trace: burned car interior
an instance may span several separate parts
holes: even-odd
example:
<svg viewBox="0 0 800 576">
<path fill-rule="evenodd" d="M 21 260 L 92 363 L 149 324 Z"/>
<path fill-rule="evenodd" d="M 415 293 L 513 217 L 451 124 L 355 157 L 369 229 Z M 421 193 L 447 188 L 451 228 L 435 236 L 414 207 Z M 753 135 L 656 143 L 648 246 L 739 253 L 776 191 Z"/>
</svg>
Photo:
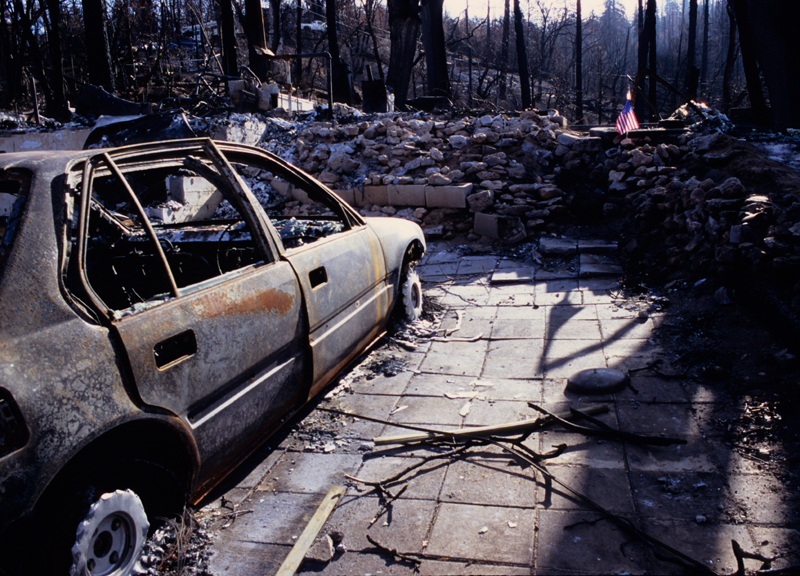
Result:
<svg viewBox="0 0 800 576">
<path fill-rule="evenodd" d="M 219 170 L 213 157 L 195 153 L 177 159 L 152 163 L 141 161 L 116 164 L 113 160 L 98 163 L 88 171 L 88 215 L 85 236 L 85 266 L 87 283 L 108 309 L 119 311 L 162 300 L 204 285 L 218 277 L 268 260 L 272 256 L 259 248 L 253 229 L 234 192 L 235 184 Z M 284 250 L 298 248 L 350 228 L 350 222 L 335 204 L 328 206 L 305 197 L 307 201 L 287 200 L 272 186 L 272 182 L 287 182 L 267 171 L 241 161 L 230 165 L 267 213 Z"/>
</svg>

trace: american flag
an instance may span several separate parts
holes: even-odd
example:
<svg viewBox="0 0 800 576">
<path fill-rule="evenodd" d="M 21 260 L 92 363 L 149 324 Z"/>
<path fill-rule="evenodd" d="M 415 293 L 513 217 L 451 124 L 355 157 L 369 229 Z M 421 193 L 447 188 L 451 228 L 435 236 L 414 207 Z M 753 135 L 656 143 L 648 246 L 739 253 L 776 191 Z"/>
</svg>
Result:
<svg viewBox="0 0 800 576">
<path fill-rule="evenodd" d="M 616 122 L 616 128 L 619 134 L 623 135 L 631 130 L 635 130 L 639 128 L 639 124 L 636 118 L 629 96 L 627 101 L 620 114 Z"/>
</svg>

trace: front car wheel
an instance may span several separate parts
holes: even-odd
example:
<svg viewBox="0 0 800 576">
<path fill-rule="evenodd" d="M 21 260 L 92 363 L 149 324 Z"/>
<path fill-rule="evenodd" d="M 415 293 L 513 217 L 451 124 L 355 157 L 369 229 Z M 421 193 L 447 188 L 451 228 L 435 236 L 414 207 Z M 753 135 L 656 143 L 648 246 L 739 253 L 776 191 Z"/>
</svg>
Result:
<svg viewBox="0 0 800 576">
<path fill-rule="evenodd" d="M 423 297 L 421 283 L 419 276 L 413 268 L 409 268 L 404 276 L 404 280 L 402 286 L 402 308 L 404 319 L 408 321 L 416 321 L 421 316 L 423 305 Z"/>
</svg>

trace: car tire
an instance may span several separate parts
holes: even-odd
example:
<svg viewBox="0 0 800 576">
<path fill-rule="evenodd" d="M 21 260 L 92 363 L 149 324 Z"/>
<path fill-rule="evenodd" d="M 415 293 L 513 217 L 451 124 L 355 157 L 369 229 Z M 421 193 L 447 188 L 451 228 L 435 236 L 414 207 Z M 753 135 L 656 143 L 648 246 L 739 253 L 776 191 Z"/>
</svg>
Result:
<svg viewBox="0 0 800 576">
<path fill-rule="evenodd" d="M 402 287 L 402 310 L 404 319 L 412 322 L 417 320 L 421 316 L 423 305 L 423 297 L 421 283 L 419 276 L 415 270 L 409 267 L 404 276 Z"/>
<path fill-rule="evenodd" d="M 144 507 L 139 497 L 131 490 L 116 490 L 102 495 L 91 504 L 88 511 L 78 526 L 72 551 L 73 564 L 70 570 L 70 576 L 126 576 L 132 573 L 138 561 L 147 538 L 149 523 Z"/>
</svg>

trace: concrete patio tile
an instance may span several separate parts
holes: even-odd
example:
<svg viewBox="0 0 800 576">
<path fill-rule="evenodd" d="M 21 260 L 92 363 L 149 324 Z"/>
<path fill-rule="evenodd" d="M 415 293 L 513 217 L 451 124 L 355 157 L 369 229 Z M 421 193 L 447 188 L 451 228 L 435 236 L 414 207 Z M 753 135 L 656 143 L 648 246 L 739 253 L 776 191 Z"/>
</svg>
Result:
<svg viewBox="0 0 800 576">
<path fill-rule="evenodd" d="M 522 307 L 508 306 L 497 306 L 496 320 L 510 319 L 523 320 L 536 320 L 546 318 L 546 312 L 548 308 L 540 306 L 526 306 Z"/>
<path fill-rule="evenodd" d="M 349 551 L 343 554 L 338 554 L 327 564 L 321 564 L 308 561 L 304 561 L 297 573 L 318 576 L 335 576 L 365 574 L 379 574 L 383 576 L 406 576 L 412 573 L 414 566 L 413 562 L 393 558 L 374 548 L 363 553 Z M 273 572 L 263 572 L 268 574 Z"/>
<path fill-rule="evenodd" d="M 534 270 L 532 266 L 525 267 L 518 264 L 516 268 L 507 267 L 501 268 L 497 266 L 491 276 L 491 284 L 510 284 L 529 283 L 533 281 L 534 275 Z"/>
<path fill-rule="evenodd" d="M 459 459 L 450 464 L 441 491 L 440 500 L 444 502 L 455 502 L 479 505 L 489 505 L 532 508 L 536 505 L 536 483 L 532 472 L 522 468 L 507 456 L 499 455 L 496 459 L 476 458 Z"/>
<path fill-rule="evenodd" d="M 440 304 L 444 306 L 449 306 L 454 308 L 472 306 L 482 306 L 488 304 L 490 290 L 488 286 L 480 285 L 460 285 L 455 284 L 448 286 L 442 286 L 441 288 L 446 294 L 440 298 Z"/>
<path fill-rule="evenodd" d="M 571 279 L 577 281 L 578 279 L 578 271 L 577 267 L 571 267 L 567 265 L 561 265 L 554 267 L 548 266 L 547 268 L 537 265 L 534 271 L 534 277 L 536 282 L 543 282 L 567 280 Z"/>
<path fill-rule="evenodd" d="M 522 307 L 533 306 L 535 302 L 535 291 L 533 285 L 523 286 L 516 285 L 512 286 L 492 286 L 491 289 L 488 302 L 489 305 L 509 307 Z"/>
<path fill-rule="evenodd" d="M 537 574 L 592 574 L 599 575 L 627 573 L 632 574 L 648 573 L 648 551 L 643 545 L 631 540 L 629 535 L 610 521 L 603 520 L 596 522 L 599 514 L 579 511 L 538 510 L 535 569 Z"/>
<path fill-rule="evenodd" d="M 347 394 L 320 404 L 324 407 L 332 408 L 352 414 L 367 416 L 372 418 L 387 419 L 393 408 L 397 405 L 398 397 L 390 396 L 359 394 Z M 371 422 L 369 428 L 374 433 L 375 427 L 382 427 L 381 424 Z"/>
<path fill-rule="evenodd" d="M 753 551 L 766 557 L 777 558 L 772 562 L 771 569 L 780 569 L 800 565 L 800 531 L 792 529 L 754 526 L 752 532 L 754 543 Z"/>
<path fill-rule="evenodd" d="M 261 447 L 242 464 L 239 467 L 234 474 L 237 488 L 251 488 L 257 486 L 262 480 L 277 463 L 284 453 L 282 450 L 276 450 L 270 444 L 266 444 Z M 246 474 L 243 478 L 239 475 L 243 473 Z"/>
<path fill-rule="evenodd" d="M 225 542 L 245 541 L 266 544 L 293 545 L 296 537 L 300 534 L 325 496 L 317 494 L 289 493 L 284 492 L 278 493 L 257 492 L 247 501 L 247 508 L 252 513 L 240 514 L 233 523 L 220 533 Z"/>
<path fill-rule="evenodd" d="M 402 398 L 398 405 L 398 411 L 388 416 L 388 420 L 401 423 L 412 424 L 419 424 L 434 427 L 438 427 L 442 425 L 451 426 L 460 426 L 462 422 L 459 412 L 465 401 L 461 399 L 452 399 L 432 397 L 421 397 L 407 396 Z M 394 436 L 397 432 L 391 432 Z"/>
<path fill-rule="evenodd" d="M 504 339 L 521 339 L 540 338 L 544 335 L 545 329 L 545 320 L 543 314 L 540 318 L 534 319 L 520 319 L 498 318 L 494 320 L 492 328 L 491 337 L 493 340 Z"/>
<path fill-rule="evenodd" d="M 488 337 L 486 340 L 468 341 L 463 341 L 455 340 L 446 342 L 440 341 L 433 342 L 430 349 L 429 354 L 444 354 L 460 356 L 481 356 L 485 354 L 488 346 Z M 452 339 L 457 337 L 455 335 L 451 335 Z"/>
<path fill-rule="evenodd" d="M 548 325 L 556 325 L 560 326 L 569 322 L 580 320 L 597 320 L 597 315 L 594 306 L 549 306 L 541 308 L 547 312 L 546 313 Z"/>
<path fill-rule="evenodd" d="M 466 576 L 528 576 L 532 573 L 530 567 L 526 566 L 515 566 L 499 563 L 495 564 L 472 562 L 459 562 L 428 560 L 423 560 L 419 570 L 419 576 L 451 576 L 455 575 Z"/>
<path fill-rule="evenodd" d="M 429 248 L 422 260 L 422 264 L 435 264 L 449 262 L 459 263 L 462 258 L 461 254 L 456 250 L 446 250 L 436 251 Z"/>
<path fill-rule="evenodd" d="M 542 358 L 526 357 L 528 358 L 517 358 L 498 356 L 496 357 L 487 357 L 482 372 L 482 378 L 515 378 L 524 379 L 541 378 L 543 374 Z M 522 340 L 514 342 L 534 342 L 531 340 Z"/>
<path fill-rule="evenodd" d="M 585 292 L 601 293 L 616 292 L 620 291 L 620 283 L 618 279 L 608 278 L 580 278 L 578 282 L 579 284 L 579 289 Z"/>
<path fill-rule="evenodd" d="M 344 481 L 344 474 L 353 474 L 361 464 L 362 456 L 357 454 L 292 452 L 286 454 L 257 488 L 257 492 L 296 492 L 325 495 L 331 486 Z"/>
<path fill-rule="evenodd" d="M 656 344 L 652 344 L 650 340 L 640 339 L 631 339 L 624 338 L 612 340 L 604 340 L 603 345 L 604 352 L 607 358 L 614 359 L 617 364 L 624 362 L 629 363 L 638 361 L 641 367 L 646 366 L 663 355 L 664 351 L 662 347 Z"/>
<path fill-rule="evenodd" d="M 749 523 L 780 525 L 785 525 L 790 522 L 794 513 L 800 506 L 800 497 L 795 490 L 787 490 L 785 486 L 769 472 L 763 472 L 758 474 L 732 475 L 728 477 L 728 490 L 730 496 L 743 510 Z"/>
<path fill-rule="evenodd" d="M 541 355 L 544 345 L 544 341 L 541 337 L 535 338 L 496 340 L 489 341 L 487 352 L 487 358 L 496 358 L 500 357 L 517 359 L 534 358 L 538 359 Z"/>
<path fill-rule="evenodd" d="M 356 393 L 361 394 L 401 395 L 407 387 L 414 373 L 412 370 L 405 370 L 393 376 L 389 376 L 381 373 L 377 374 L 372 374 L 355 379 L 350 385 L 351 390 Z"/>
<path fill-rule="evenodd" d="M 433 500 L 437 498 L 446 472 L 449 460 L 444 458 L 427 462 L 403 475 L 399 482 L 388 486 L 389 490 L 396 494 L 403 485 L 408 483 L 408 488 L 402 493 L 401 498 L 409 498 Z M 392 456 L 372 457 L 365 455 L 362 465 L 354 475 L 359 479 L 372 482 L 382 482 L 424 461 L 420 458 Z M 371 487 L 361 484 L 357 484 L 362 493 L 366 493 Z"/>
<path fill-rule="evenodd" d="M 209 563 L 209 569 L 211 574 L 224 574 L 228 576 L 250 576 L 254 574 L 275 574 L 291 550 L 293 544 L 280 545 L 266 544 L 259 542 L 231 540 L 226 542 L 224 547 L 219 547 L 217 553 L 211 556 Z"/>
<path fill-rule="evenodd" d="M 470 376 L 457 376 L 441 374 L 431 374 L 423 373 L 421 374 L 415 374 L 411 380 L 405 392 L 406 395 L 433 396 L 442 396 L 447 393 L 454 394 L 476 391 L 471 385 L 477 379 Z"/>
<path fill-rule="evenodd" d="M 419 371 L 436 374 L 449 374 L 457 376 L 474 376 L 476 377 L 480 375 L 484 360 L 483 354 L 462 355 L 444 352 L 429 352 L 420 366 Z"/>
<path fill-rule="evenodd" d="M 532 267 L 523 260 L 514 258 L 500 257 L 497 262 L 496 270 L 512 270 L 522 268 L 528 268 L 532 269 Z"/>
<path fill-rule="evenodd" d="M 542 379 L 516 379 L 494 378 L 479 378 L 474 381 L 473 389 L 479 392 L 488 399 L 493 400 L 506 400 L 521 401 L 525 402 L 529 401 L 540 402 L 542 397 L 543 383 Z"/>
<path fill-rule="evenodd" d="M 613 289 L 604 291 L 598 290 L 589 290 L 581 289 L 580 291 L 582 295 L 582 301 L 584 305 L 600 305 L 613 303 L 617 299 L 616 295 L 617 291 Z"/>
<path fill-rule="evenodd" d="M 568 378 L 583 370 L 599 368 L 605 368 L 605 361 L 602 355 L 590 354 L 585 354 L 570 358 L 549 358 L 545 360 L 544 376 L 548 378 Z"/>
<path fill-rule="evenodd" d="M 656 376 L 648 376 L 643 372 L 630 374 L 630 386 L 616 393 L 616 399 L 623 401 L 637 401 L 647 403 L 679 403 L 690 402 L 679 380 L 660 378 Z M 613 362 L 609 360 L 609 367 L 616 368 Z"/>
<path fill-rule="evenodd" d="M 538 278 L 535 285 L 537 296 L 539 295 L 552 293 L 579 292 L 578 287 L 578 282 L 577 277 L 573 279 L 559 279 L 540 281 Z"/>
<path fill-rule="evenodd" d="M 556 479 L 589 498 L 612 513 L 623 515 L 633 515 L 635 511 L 626 469 L 554 465 L 548 465 L 547 469 Z M 553 482 L 550 488 L 542 475 L 538 473 L 537 480 L 539 487 L 537 494 L 537 504 L 549 510 L 588 510 L 589 506 L 557 483 Z"/>
<path fill-rule="evenodd" d="M 582 293 L 576 290 L 557 292 L 553 292 L 541 291 L 537 288 L 535 295 L 535 304 L 539 306 L 577 306 L 582 304 Z"/>
<path fill-rule="evenodd" d="M 657 471 L 655 472 L 634 472 L 630 475 L 633 486 L 633 496 L 636 500 L 640 515 L 644 518 L 672 519 L 685 522 L 696 522 L 697 516 L 703 516 L 708 522 L 717 523 L 725 518 L 722 502 L 725 495 L 725 478 L 716 473 L 700 473 L 688 472 L 668 473 Z"/>
<path fill-rule="evenodd" d="M 540 434 L 540 453 L 546 453 L 554 449 L 561 444 L 566 444 L 566 449 L 562 454 L 555 458 L 545 461 L 545 466 L 556 465 L 563 465 L 584 466 L 596 469 L 612 469 L 625 470 L 625 455 L 622 443 L 588 437 L 580 434 L 552 430 L 548 429 Z"/>
<path fill-rule="evenodd" d="M 482 426 L 497 425 L 522 420 L 529 410 L 525 401 L 490 401 L 475 399 L 470 402 L 470 408 L 469 412 L 465 418 L 465 426 Z"/>
<path fill-rule="evenodd" d="M 546 337 L 553 340 L 600 340 L 600 332 L 599 321 L 595 320 L 587 320 L 571 319 L 563 323 L 558 323 L 551 318 L 548 324 Z"/>
<path fill-rule="evenodd" d="M 622 319 L 617 318 L 611 319 L 600 318 L 600 324 L 601 330 L 604 341 L 611 341 L 619 339 L 637 339 L 646 340 L 652 337 L 655 329 L 655 325 L 652 319 L 638 319 L 640 318 Z"/>
<path fill-rule="evenodd" d="M 639 311 L 647 308 L 644 305 L 640 306 L 626 302 L 623 304 L 599 304 L 595 305 L 597 317 L 602 320 L 625 319 L 633 319 L 638 318 Z"/>
<path fill-rule="evenodd" d="M 645 524 L 645 532 L 649 535 L 656 537 L 719 574 L 730 574 L 736 571 L 737 563 L 732 549 L 731 540 L 735 540 L 746 550 L 753 550 L 753 544 L 745 526 L 707 523 L 669 521 L 652 519 Z M 684 569 L 672 563 L 654 560 L 653 573 L 669 575 L 687 573 Z"/>
<path fill-rule="evenodd" d="M 372 496 L 353 496 L 349 494 L 343 497 L 324 526 L 326 531 L 338 531 L 345 535 L 342 542 L 348 551 L 365 551 L 374 550 L 374 546 L 366 539 L 367 533 L 382 545 L 397 550 L 402 553 L 420 553 L 435 511 L 435 501 L 402 498 L 394 501 L 390 507 L 370 526 L 370 522 L 381 512 L 382 508 L 379 498 Z"/>
<path fill-rule="evenodd" d="M 455 277 L 458 266 L 458 262 L 454 262 L 450 263 L 442 263 L 421 265 L 415 268 L 423 282 L 443 282 L 451 279 Z"/>
<path fill-rule="evenodd" d="M 459 275 L 481 274 L 490 275 L 495 269 L 497 261 L 497 257 L 471 257 L 467 256 L 462 258 L 459 265 L 458 272 Z"/>
<path fill-rule="evenodd" d="M 431 555 L 444 556 L 453 559 L 471 559 L 522 565 L 531 564 L 533 543 L 531 536 L 534 524 L 534 515 L 531 509 L 449 503 L 442 503 L 439 508 L 426 552 Z"/>
</svg>

